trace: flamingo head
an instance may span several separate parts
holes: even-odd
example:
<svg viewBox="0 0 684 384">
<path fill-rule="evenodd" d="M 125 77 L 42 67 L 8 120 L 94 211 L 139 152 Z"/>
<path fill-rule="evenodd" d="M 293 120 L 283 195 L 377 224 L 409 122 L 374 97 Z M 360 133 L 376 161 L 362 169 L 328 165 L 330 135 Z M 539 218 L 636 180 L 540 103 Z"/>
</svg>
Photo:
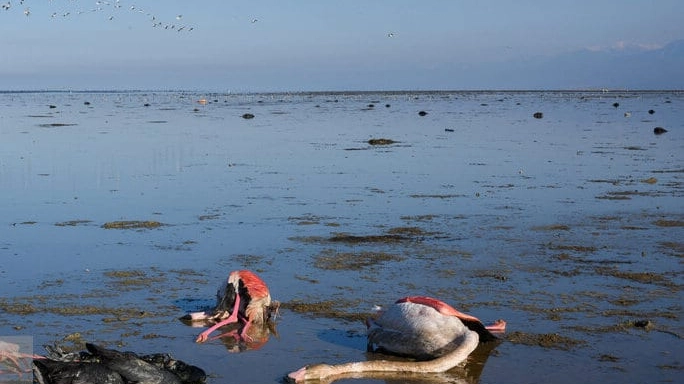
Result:
<svg viewBox="0 0 684 384">
<path fill-rule="evenodd" d="M 230 313 L 233 309 L 237 294 L 238 290 L 234 284 L 228 280 L 220 287 L 217 293 L 217 304 L 215 310 L 216 313 L 223 312 Z"/>
</svg>

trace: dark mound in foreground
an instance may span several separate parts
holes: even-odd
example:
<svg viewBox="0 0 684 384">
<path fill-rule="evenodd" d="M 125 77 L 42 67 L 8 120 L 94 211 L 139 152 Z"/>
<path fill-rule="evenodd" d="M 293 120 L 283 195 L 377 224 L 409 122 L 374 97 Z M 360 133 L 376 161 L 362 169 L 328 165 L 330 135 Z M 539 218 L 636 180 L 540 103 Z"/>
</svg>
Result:
<svg viewBox="0 0 684 384">
<path fill-rule="evenodd" d="M 86 343 L 87 352 L 73 353 L 65 353 L 57 347 L 46 347 L 50 355 L 43 359 L 34 359 L 34 383 L 43 384 L 80 383 L 123 384 L 144 383 L 183 384 L 197 384 L 206 382 L 206 373 L 200 368 L 174 359 L 167 354 L 138 355 L 132 352 L 122 352 Z"/>
</svg>

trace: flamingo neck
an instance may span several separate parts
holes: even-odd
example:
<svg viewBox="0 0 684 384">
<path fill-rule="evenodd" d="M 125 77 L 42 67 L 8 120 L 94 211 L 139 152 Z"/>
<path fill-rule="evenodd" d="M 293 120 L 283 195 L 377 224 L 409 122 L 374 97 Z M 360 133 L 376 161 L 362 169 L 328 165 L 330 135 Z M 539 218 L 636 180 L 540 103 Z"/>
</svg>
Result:
<svg viewBox="0 0 684 384">
<path fill-rule="evenodd" d="M 478 333 L 468 330 L 458 348 L 438 358 L 427 361 L 396 361 L 378 360 L 348 363 L 336 365 L 321 364 L 304 367 L 297 371 L 291 373 L 287 376 L 298 384 L 307 380 L 323 380 L 335 376 L 355 375 L 360 373 L 369 372 L 405 372 L 428 373 L 437 373 L 446 371 L 463 362 L 477 346 L 479 341 Z"/>
</svg>

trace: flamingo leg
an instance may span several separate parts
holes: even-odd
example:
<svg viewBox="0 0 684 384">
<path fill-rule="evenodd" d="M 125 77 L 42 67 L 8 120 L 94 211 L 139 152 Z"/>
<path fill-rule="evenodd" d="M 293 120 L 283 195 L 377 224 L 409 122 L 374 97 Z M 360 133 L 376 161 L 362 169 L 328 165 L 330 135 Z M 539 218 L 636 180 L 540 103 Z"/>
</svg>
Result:
<svg viewBox="0 0 684 384">
<path fill-rule="evenodd" d="M 251 325 L 252 322 L 249 320 L 247 320 L 244 325 L 240 333 L 240 335 L 241 339 L 250 342 L 254 340 L 248 335 L 247 336 L 247 331 Z"/>
<path fill-rule="evenodd" d="M 238 321 L 238 314 L 240 302 L 240 296 L 236 294 L 235 304 L 230 316 L 214 325 L 203 332 L 194 340 L 198 343 L 204 342 L 208 340 L 210 334 L 215 330 L 227 324 L 234 323 Z"/>
</svg>

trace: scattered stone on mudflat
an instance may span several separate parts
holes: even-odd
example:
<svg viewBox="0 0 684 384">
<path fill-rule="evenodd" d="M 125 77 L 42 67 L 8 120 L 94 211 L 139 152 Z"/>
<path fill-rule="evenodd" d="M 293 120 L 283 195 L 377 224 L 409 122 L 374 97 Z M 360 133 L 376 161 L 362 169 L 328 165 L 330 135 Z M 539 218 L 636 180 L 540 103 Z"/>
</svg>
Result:
<svg viewBox="0 0 684 384">
<path fill-rule="evenodd" d="M 655 133 L 653 134 L 659 135 L 667 132 L 667 130 L 662 127 L 655 127 L 653 131 Z"/>
<path fill-rule="evenodd" d="M 426 111 L 422 111 L 422 110 L 418 112 L 419 116 L 426 116 L 428 113 Z"/>
<path fill-rule="evenodd" d="M 255 115 L 250 113 L 246 113 L 242 115 L 242 118 L 247 119 L 251 119 L 255 117 Z"/>
<path fill-rule="evenodd" d="M 537 119 L 539 119 L 543 118 L 543 113 L 541 112 L 537 112 L 533 114 L 533 117 Z"/>
</svg>

